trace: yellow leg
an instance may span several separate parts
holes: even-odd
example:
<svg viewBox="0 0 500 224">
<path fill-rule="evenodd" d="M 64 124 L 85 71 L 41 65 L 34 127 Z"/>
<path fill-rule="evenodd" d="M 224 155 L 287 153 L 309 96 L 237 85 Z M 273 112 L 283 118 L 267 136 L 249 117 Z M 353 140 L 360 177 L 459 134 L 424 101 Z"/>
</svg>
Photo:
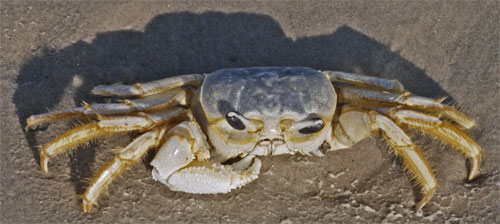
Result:
<svg viewBox="0 0 500 224">
<path fill-rule="evenodd" d="M 149 112 L 156 111 L 170 107 L 171 107 L 177 104 L 186 104 L 186 91 L 180 88 L 174 89 L 143 97 L 136 99 L 128 100 L 130 99 L 121 100 L 121 103 L 88 104 L 84 102 L 83 107 L 79 107 L 61 111 L 56 111 L 42 114 L 32 115 L 27 120 L 26 130 L 34 129 L 42 124 L 60 120 L 90 118 L 100 117 L 100 115 L 116 115 L 145 111 L 143 112 Z"/>
<path fill-rule="evenodd" d="M 50 159 L 60 154 L 68 151 L 75 148 L 80 145 L 87 143 L 92 140 L 108 134 L 114 133 L 112 129 L 108 129 L 102 128 L 96 123 L 88 123 L 90 124 L 83 125 L 68 131 L 41 148 L 40 157 L 41 167 L 43 172 L 46 173 L 48 172 L 48 163 Z"/>
<path fill-rule="evenodd" d="M 340 87 L 342 88 L 337 88 L 340 102 L 348 103 L 364 107 L 392 107 L 400 105 L 410 109 L 424 112 L 434 114 L 440 117 L 443 117 L 450 120 L 467 129 L 471 128 L 475 125 L 475 121 L 463 113 L 450 106 L 440 104 L 445 98 L 437 99 L 437 100 L 429 98 L 412 95 L 410 92 L 396 93 L 390 93 L 358 88 L 352 87 Z"/>
<path fill-rule="evenodd" d="M 405 124 L 412 128 L 414 128 L 439 140 L 446 144 L 450 145 L 454 148 L 463 153 L 465 157 L 471 160 L 472 166 L 468 178 L 470 180 L 474 179 L 480 172 L 480 167 L 482 148 L 466 133 L 447 121 L 442 121 L 437 118 L 427 114 L 410 110 L 401 110 L 394 108 L 389 110 L 387 114 L 392 118 L 396 120 L 396 122 Z"/>
<path fill-rule="evenodd" d="M 58 120 L 75 119 L 92 118 L 95 116 L 87 116 L 82 113 L 83 109 L 84 108 L 75 108 L 71 109 L 62 111 L 57 111 L 40 114 L 30 116 L 27 120 L 27 125 L 25 128 L 26 131 L 35 129 L 39 126 L 43 124 Z"/>
<path fill-rule="evenodd" d="M 375 112 L 371 112 L 370 116 L 374 122 L 382 132 L 388 143 L 394 150 L 395 153 L 403 159 L 405 165 L 413 176 L 421 188 L 423 197 L 417 206 L 417 211 L 421 210 L 424 205 L 431 199 L 434 194 L 437 187 L 437 182 L 429 163 L 419 148 L 419 147 L 413 144 L 409 136 L 395 123 L 387 117 L 379 114 Z"/>
<path fill-rule="evenodd" d="M 432 198 L 437 186 L 437 182 L 429 163 L 419 148 L 413 143 L 408 135 L 394 122 L 389 118 L 374 111 L 354 111 L 344 112 L 340 115 L 337 122 L 334 126 L 334 133 L 331 145 L 341 148 L 349 147 L 376 132 L 380 130 L 395 153 L 403 159 L 405 165 L 421 188 L 423 196 L 422 200 L 418 203 L 417 208 L 419 210 Z"/>
<path fill-rule="evenodd" d="M 95 87 L 92 91 L 93 94 L 105 96 L 144 96 L 165 91 L 178 87 L 190 84 L 191 85 L 199 86 L 203 82 L 204 76 L 197 74 L 191 74 L 187 75 L 176 76 L 150 82 L 144 83 L 137 83 L 133 85 L 123 85 L 119 84 L 107 85 L 100 85 Z"/>
<path fill-rule="evenodd" d="M 153 127 L 170 121 L 177 122 L 176 118 L 183 114 L 185 110 L 181 108 L 172 108 L 148 114 L 140 114 L 136 116 L 119 116 L 106 118 L 102 117 L 100 121 L 87 124 L 81 126 L 68 131 L 41 148 L 40 159 L 43 172 L 48 172 L 48 162 L 51 158 L 75 148 L 80 145 L 88 143 L 89 141 L 109 134 L 118 133 L 124 133 L 132 131 L 144 131 Z"/>
<path fill-rule="evenodd" d="M 40 158 L 42 170 L 44 173 L 48 172 L 48 163 L 51 158 L 75 148 L 80 145 L 85 144 L 92 140 L 103 136 L 109 134 L 132 131 L 142 129 L 151 125 L 153 123 L 142 117 L 123 117 L 119 119 L 112 119 L 95 122 L 83 125 L 70 130 L 53 140 L 49 143 L 41 148 Z M 122 125 L 127 122 L 131 125 Z"/>
<path fill-rule="evenodd" d="M 358 74 L 348 73 L 336 71 L 323 71 L 322 73 L 328 77 L 330 81 L 335 82 L 351 84 L 356 86 L 370 89 L 374 89 L 392 92 L 404 92 L 404 87 L 400 82 L 396 80 L 392 80 L 381 78 L 362 75 Z"/>
<path fill-rule="evenodd" d="M 93 180 L 82 197 L 83 203 L 83 209 L 85 213 L 89 212 L 93 205 L 95 205 L 99 197 L 107 188 L 110 183 L 131 165 L 139 160 L 147 153 L 150 148 L 158 146 L 163 135 L 167 127 L 160 128 L 155 128 L 141 135 L 125 147 L 121 149 L 115 157 L 103 167 Z"/>
</svg>

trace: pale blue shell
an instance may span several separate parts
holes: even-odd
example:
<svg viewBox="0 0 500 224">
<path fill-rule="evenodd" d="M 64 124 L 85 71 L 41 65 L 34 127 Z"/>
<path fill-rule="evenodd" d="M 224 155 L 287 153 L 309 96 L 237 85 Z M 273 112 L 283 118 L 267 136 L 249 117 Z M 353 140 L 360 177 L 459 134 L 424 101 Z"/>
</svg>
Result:
<svg viewBox="0 0 500 224">
<path fill-rule="evenodd" d="M 303 119 L 311 114 L 317 114 L 323 117 L 331 119 L 335 111 L 336 103 L 336 95 L 332 85 L 328 78 L 323 74 L 314 69 L 303 67 L 255 67 L 251 68 L 238 68 L 222 69 L 206 75 L 202 86 L 200 90 L 200 101 L 207 117 L 210 120 L 224 117 L 227 112 L 231 111 L 235 111 L 245 116 L 256 116 L 263 120 L 274 119 L 280 119 L 284 117 L 292 117 L 296 120 Z"/>
</svg>

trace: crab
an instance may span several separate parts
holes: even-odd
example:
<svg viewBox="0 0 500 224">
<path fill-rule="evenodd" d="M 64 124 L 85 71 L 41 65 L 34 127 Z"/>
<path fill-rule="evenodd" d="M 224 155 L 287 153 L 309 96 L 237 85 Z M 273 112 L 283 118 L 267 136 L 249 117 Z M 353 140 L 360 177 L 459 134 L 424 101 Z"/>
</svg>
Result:
<svg viewBox="0 0 500 224">
<path fill-rule="evenodd" d="M 462 112 L 442 103 L 443 98 L 437 100 L 414 95 L 406 91 L 399 81 L 333 71 L 321 71 L 304 67 L 254 67 L 223 69 L 207 74 L 188 74 L 145 83 L 130 85 L 117 84 L 96 86 L 91 92 L 97 95 L 118 97 L 116 103 L 90 104 L 84 103 L 82 107 L 30 116 L 27 121 L 27 129 L 33 129 L 44 123 L 64 119 L 90 119 L 91 121 L 66 132 L 41 148 L 40 159 L 42 172 L 48 172 L 48 163 L 50 159 L 97 138 L 117 133 L 138 132 L 138 136 L 126 146 L 117 150 L 116 156 L 101 169 L 82 196 L 84 212 L 89 212 L 110 183 L 129 167 L 154 149 L 156 153 L 152 162 L 152 178 L 167 186 L 170 190 L 198 194 L 209 194 L 224 193 L 243 186 L 256 179 L 260 172 L 261 162 L 258 157 L 291 154 L 322 156 L 327 152 L 348 148 L 379 131 L 393 152 L 401 158 L 421 190 L 422 200 L 415 206 L 419 212 L 433 196 L 438 185 L 434 173 L 422 151 L 412 140 L 406 129 L 412 128 L 439 140 L 463 153 L 471 165 L 468 179 L 472 180 L 479 174 L 482 149 L 464 130 L 473 127 L 475 122 Z"/>
</svg>

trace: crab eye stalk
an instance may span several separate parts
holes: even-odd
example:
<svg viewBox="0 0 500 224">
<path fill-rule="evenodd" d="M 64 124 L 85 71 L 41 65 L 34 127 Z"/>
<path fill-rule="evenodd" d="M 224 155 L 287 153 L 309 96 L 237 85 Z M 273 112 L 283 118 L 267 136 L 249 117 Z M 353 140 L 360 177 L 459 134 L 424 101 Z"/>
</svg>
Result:
<svg viewBox="0 0 500 224">
<path fill-rule="evenodd" d="M 307 126 L 303 127 L 304 128 L 299 129 L 299 133 L 304 134 L 311 134 L 319 131 L 322 130 L 325 125 L 323 120 L 320 118 L 313 118 L 307 122 Z"/>
<path fill-rule="evenodd" d="M 241 115 L 240 115 L 236 112 L 228 112 L 226 115 L 226 119 L 230 126 L 237 130 L 243 130 L 246 128 L 242 120 L 240 119 Z"/>
</svg>

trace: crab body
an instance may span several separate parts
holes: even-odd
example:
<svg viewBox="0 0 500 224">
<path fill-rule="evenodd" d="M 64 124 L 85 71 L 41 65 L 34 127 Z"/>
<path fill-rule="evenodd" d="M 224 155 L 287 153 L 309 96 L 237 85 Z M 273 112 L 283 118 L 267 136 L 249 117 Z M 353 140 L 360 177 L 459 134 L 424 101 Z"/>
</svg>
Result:
<svg viewBox="0 0 500 224">
<path fill-rule="evenodd" d="M 171 190 L 202 194 L 227 192 L 244 185 L 257 178 L 260 172 L 261 162 L 258 157 L 263 156 L 300 153 L 306 155 L 323 156 L 325 152 L 348 148 L 374 133 L 381 132 L 388 145 L 401 157 L 417 183 L 421 186 L 423 197 L 416 207 L 419 211 L 432 197 L 438 184 L 430 165 L 418 146 L 414 144 L 404 129 L 413 128 L 454 147 L 471 160 L 470 180 L 478 175 L 482 150 L 464 130 L 474 126 L 474 121 L 464 114 L 449 106 L 441 104 L 442 99 L 437 100 L 416 96 L 406 91 L 398 81 L 340 72 L 320 71 L 303 67 L 256 67 L 225 69 L 202 75 L 196 74 L 173 77 L 151 82 L 125 85 L 96 86 L 92 92 L 98 95 L 122 97 L 132 97 L 132 99 L 120 99 L 117 103 L 85 105 L 82 107 L 30 116 L 27 128 L 34 128 L 43 123 L 64 118 L 95 118 L 95 121 L 73 129 L 50 142 L 40 150 L 42 171 L 47 172 L 49 159 L 90 140 L 110 134 L 135 131 L 141 134 L 128 145 L 119 150 L 116 155 L 96 176 L 83 196 L 84 211 L 88 212 L 113 179 L 152 149 L 156 149 L 156 155 L 151 162 L 153 178 L 168 186 Z"/>
<path fill-rule="evenodd" d="M 206 76 L 203 84 L 200 88 L 198 96 L 194 98 L 193 107 L 196 119 L 208 137 L 211 143 L 218 152 L 229 158 L 248 153 L 262 155 L 289 153 L 298 152 L 307 153 L 318 148 L 330 134 L 330 127 L 336 107 L 336 94 L 327 77 L 323 74 L 313 69 L 297 67 L 266 67 L 262 68 L 234 69 L 220 70 Z M 319 119 L 325 127 L 312 135 L 300 133 L 296 122 L 302 122 L 303 127 L 308 122 L 315 125 L 311 119 Z M 233 128 L 227 121 L 226 116 L 232 111 L 245 126 L 241 130 Z M 282 147 L 276 143 L 281 143 Z"/>
</svg>

